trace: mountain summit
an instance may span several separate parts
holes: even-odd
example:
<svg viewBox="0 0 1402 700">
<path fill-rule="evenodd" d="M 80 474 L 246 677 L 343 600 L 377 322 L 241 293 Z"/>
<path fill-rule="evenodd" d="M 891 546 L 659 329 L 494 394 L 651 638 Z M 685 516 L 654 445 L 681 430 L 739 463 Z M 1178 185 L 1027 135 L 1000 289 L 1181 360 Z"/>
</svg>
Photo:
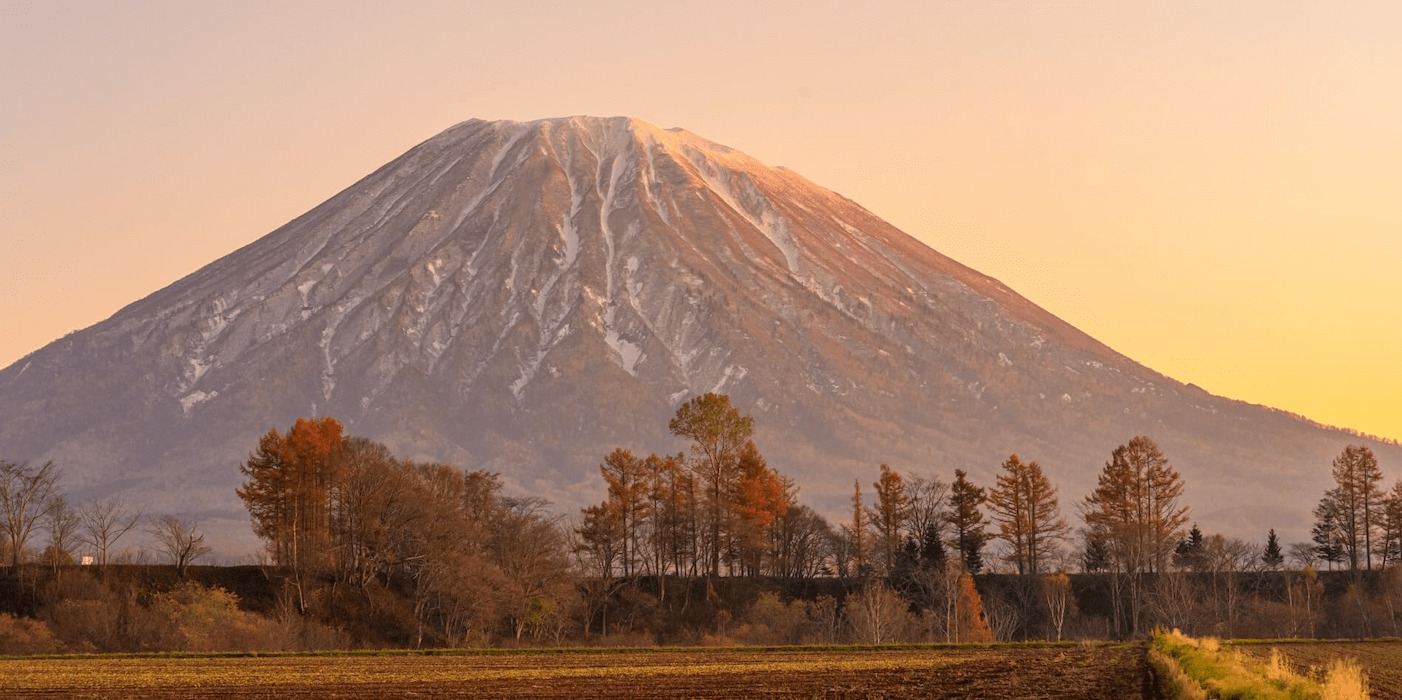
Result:
<svg viewBox="0 0 1402 700">
<path fill-rule="evenodd" d="M 855 478 L 867 484 L 883 461 L 902 471 L 949 473 L 958 466 L 983 481 L 1013 451 L 1043 463 L 1068 510 L 1089 490 L 1112 448 L 1139 433 L 1154 437 L 1186 478 L 1188 502 L 1203 527 L 1256 537 L 1269 526 L 1303 538 L 1310 507 L 1328 483 L 1329 460 L 1354 437 L 1278 411 L 1219 398 L 1133 363 L 993 280 L 936 252 L 838 194 L 696 135 L 631 119 L 576 117 L 525 122 L 466 121 L 426 141 L 296 220 L 88 328 L 50 344 L 0 372 L 0 457 L 59 461 L 77 498 L 120 492 L 151 511 L 182 512 L 202 519 L 227 548 L 253 547 L 235 491 L 238 465 L 262 433 L 305 415 L 336 415 L 351 433 L 383 441 L 399 454 L 500 471 L 509 488 L 576 506 L 601 496 L 595 465 L 612 446 L 677 451 L 664 426 L 676 406 L 697 392 L 723 392 L 755 419 L 758 444 L 772 464 L 801 484 L 805 499 L 835 513 Z M 1371 443 L 1385 464 L 1402 462 L 1402 448 Z"/>
</svg>

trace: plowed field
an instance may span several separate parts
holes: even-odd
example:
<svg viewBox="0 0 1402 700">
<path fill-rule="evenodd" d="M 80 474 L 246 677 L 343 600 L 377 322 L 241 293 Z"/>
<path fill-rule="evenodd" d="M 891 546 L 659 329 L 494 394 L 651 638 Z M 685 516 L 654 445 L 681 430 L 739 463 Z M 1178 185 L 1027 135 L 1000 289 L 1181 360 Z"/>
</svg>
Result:
<svg viewBox="0 0 1402 700">
<path fill-rule="evenodd" d="M 0 698 L 60 697 L 239 698 L 377 698 L 381 697 L 532 698 L 724 698 L 1125 698 L 1158 697 L 1142 644 L 962 647 L 878 649 L 693 650 L 360 656 L 69 658 L 0 660 Z"/>
<path fill-rule="evenodd" d="M 1321 677 L 1319 671 L 1327 667 L 1330 660 L 1342 657 L 1356 658 L 1368 676 L 1370 695 L 1374 698 L 1385 700 L 1402 700 L 1402 641 L 1392 640 L 1375 641 L 1322 641 L 1254 643 L 1238 645 L 1244 651 L 1264 658 L 1268 657 L 1270 647 L 1278 649 L 1296 671 L 1308 673 L 1315 668 L 1314 676 Z"/>
</svg>

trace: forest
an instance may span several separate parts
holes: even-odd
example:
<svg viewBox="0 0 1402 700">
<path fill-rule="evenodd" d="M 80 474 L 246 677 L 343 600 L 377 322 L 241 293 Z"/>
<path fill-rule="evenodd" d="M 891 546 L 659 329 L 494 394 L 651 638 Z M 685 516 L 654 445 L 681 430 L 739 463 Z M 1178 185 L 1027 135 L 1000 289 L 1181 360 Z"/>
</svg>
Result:
<svg viewBox="0 0 1402 700">
<path fill-rule="evenodd" d="M 977 485 L 959 468 L 949 481 L 880 465 L 854 482 L 848 519 L 836 525 L 802 503 L 793 481 L 769 467 L 752 439 L 754 425 L 721 394 L 704 394 L 680 405 L 667 426 L 689 446 L 682 454 L 641 456 L 621 447 L 604 456 L 598 468 L 608 497 L 574 514 L 556 514 L 543 499 L 505 494 L 498 474 L 397 458 L 382 443 L 347 435 L 335 418 L 303 419 L 262 436 L 239 468 L 244 482 L 237 492 L 267 550 L 256 566 L 214 567 L 198 563 L 209 552 L 196 522 L 173 515 L 153 517 L 113 499 L 71 506 L 61 491 L 58 465 L 0 461 L 0 553 L 8 565 L 0 579 L 0 654 L 182 650 L 294 650 L 397 647 L 802 644 L 1142 638 L 1157 626 L 1222 637 L 1398 636 L 1402 631 L 1402 482 L 1385 492 L 1378 463 L 1368 448 L 1349 446 L 1331 464 L 1335 485 L 1319 500 L 1312 542 L 1282 545 L 1272 529 L 1259 544 L 1199 531 L 1182 499 L 1183 479 L 1151 438 L 1139 435 L 1111 449 L 1094 491 L 1064 510 L 1055 484 L 1039 463 L 1011 454 L 990 484 Z M 134 529 L 149 533 L 154 550 L 135 554 L 119 544 Z"/>
</svg>

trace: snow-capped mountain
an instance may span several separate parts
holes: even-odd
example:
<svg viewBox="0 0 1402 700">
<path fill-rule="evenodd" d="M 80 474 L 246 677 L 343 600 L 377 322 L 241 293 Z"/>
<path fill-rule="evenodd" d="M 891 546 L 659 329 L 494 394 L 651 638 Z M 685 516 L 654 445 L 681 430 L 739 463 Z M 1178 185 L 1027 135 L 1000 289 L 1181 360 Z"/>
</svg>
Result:
<svg viewBox="0 0 1402 700">
<path fill-rule="evenodd" d="M 1060 487 L 1065 511 L 1087 493 L 1112 448 L 1141 432 L 1155 438 L 1186 478 L 1188 503 L 1205 529 L 1256 537 L 1270 527 L 1303 538 L 1310 507 L 1326 487 L 1331 456 L 1358 438 L 1273 410 L 1219 398 L 1133 363 L 991 279 L 945 257 L 836 193 L 698 136 L 629 119 L 575 118 L 527 122 L 466 121 L 425 142 L 294 221 L 87 329 L 54 342 L 0 372 L 0 458 L 57 460 L 78 498 L 118 492 L 153 511 L 186 513 L 201 519 L 230 552 L 251 548 L 246 517 L 234 493 L 238 464 L 269 427 L 284 429 L 299 415 L 334 415 L 354 433 L 384 441 L 399 454 L 500 471 L 512 490 L 551 497 L 563 510 L 602 497 L 596 465 L 611 447 L 677 451 L 665 425 L 676 405 L 698 392 L 723 391 L 756 420 L 757 442 L 769 461 L 801 484 L 804 499 L 836 515 L 855 478 L 869 484 L 882 461 L 902 471 L 948 475 L 958 466 L 985 482 L 1009 452 L 1039 461 Z M 1402 466 L 1402 447 L 1371 443 L 1385 466 Z"/>
</svg>

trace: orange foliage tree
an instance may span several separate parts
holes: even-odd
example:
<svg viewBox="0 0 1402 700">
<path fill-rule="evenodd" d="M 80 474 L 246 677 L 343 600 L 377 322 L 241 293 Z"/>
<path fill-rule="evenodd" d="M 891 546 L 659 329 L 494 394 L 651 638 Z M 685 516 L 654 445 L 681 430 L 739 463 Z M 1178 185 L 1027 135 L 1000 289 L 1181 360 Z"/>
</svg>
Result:
<svg viewBox="0 0 1402 700">
<path fill-rule="evenodd" d="M 324 559 L 329 553 L 332 511 L 332 493 L 338 483 L 339 462 L 334 457 L 344 441 L 342 424 L 334 418 L 326 417 L 318 419 L 299 418 L 284 435 L 274 428 L 262 437 L 257 448 L 239 468 L 247 481 L 236 491 L 249 510 L 255 533 L 266 540 L 276 565 L 297 569 L 326 564 Z"/>
<path fill-rule="evenodd" d="M 977 590 L 973 577 L 966 572 L 960 577 L 958 591 L 958 601 L 955 607 L 956 612 L 955 629 L 955 641 L 982 643 L 993 641 L 993 635 L 982 605 L 981 597 Z"/>
</svg>

